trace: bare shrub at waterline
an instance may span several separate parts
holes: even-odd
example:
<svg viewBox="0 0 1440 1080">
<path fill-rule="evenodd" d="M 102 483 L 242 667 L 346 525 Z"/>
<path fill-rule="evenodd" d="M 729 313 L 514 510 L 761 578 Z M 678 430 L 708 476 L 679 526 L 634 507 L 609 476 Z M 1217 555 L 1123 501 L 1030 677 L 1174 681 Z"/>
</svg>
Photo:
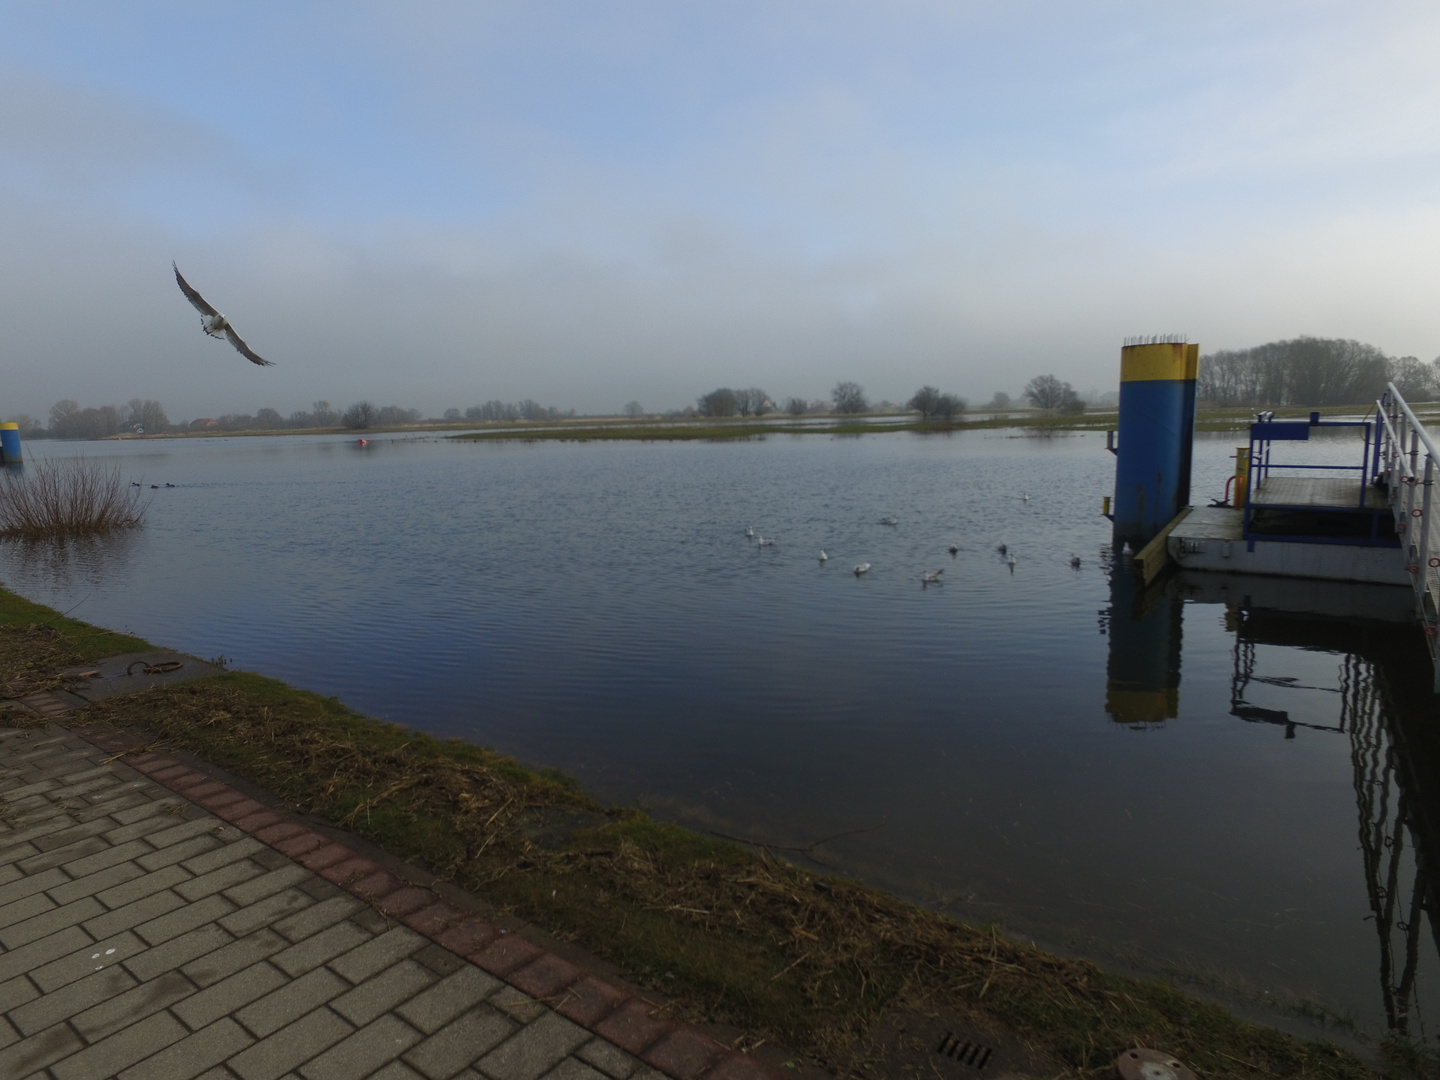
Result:
<svg viewBox="0 0 1440 1080">
<path fill-rule="evenodd" d="M 101 535 L 142 525 L 148 504 L 142 500 L 142 490 L 123 481 L 118 465 L 107 465 L 81 458 L 43 460 L 20 467 L 0 469 L 0 538 L 37 539 Z"/>
</svg>

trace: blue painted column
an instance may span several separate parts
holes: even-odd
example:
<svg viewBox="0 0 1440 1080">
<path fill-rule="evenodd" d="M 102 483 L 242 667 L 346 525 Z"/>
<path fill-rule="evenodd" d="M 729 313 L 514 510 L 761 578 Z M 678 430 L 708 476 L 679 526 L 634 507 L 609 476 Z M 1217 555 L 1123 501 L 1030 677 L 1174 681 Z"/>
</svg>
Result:
<svg viewBox="0 0 1440 1080">
<path fill-rule="evenodd" d="M 0 464 L 16 464 L 22 461 L 20 434 L 17 422 L 13 422 L 0 423 Z"/>
<path fill-rule="evenodd" d="M 1189 503 L 1199 344 L 1163 341 L 1122 347 L 1114 515 L 1114 541 L 1129 543 L 1136 551 L 1155 536 Z"/>
</svg>

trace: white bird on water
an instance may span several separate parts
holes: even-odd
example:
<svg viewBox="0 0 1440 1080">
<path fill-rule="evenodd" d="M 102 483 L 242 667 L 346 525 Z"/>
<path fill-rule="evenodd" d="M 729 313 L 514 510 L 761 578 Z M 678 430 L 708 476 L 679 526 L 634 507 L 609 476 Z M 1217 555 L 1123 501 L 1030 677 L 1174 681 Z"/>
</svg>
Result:
<svg viewBox="0 0 1440 1080">
<path fill-rule="evenodd" d="M 753 527 L 754 526 L 747 526 L 745 533 L 746 537 L 752 539 L 756 536 Z"/>
<path fill-rule="evenodd" d="M 829 556 L 822 548 L 819 553 L 819 561 L 822 563 L 828 561 Z"/>
<path fill-rule="evenodd" d="M 853 572 L 857 577 L 863 575 L 871 568 L 871 564 L 867 562 L 856 565 Z"/>
<path fill-rule="evenodd" d="M 944 571 L 943 568 L 922 574 L 922 583 L 929 584 L 940 583 Z"/>
<path fill-rule="evenodd" d="M 274 366 L 272 362 L 266 360 L 258 355 L 240 338 L 227 318 L 207 302 L 181 275 L 176 264 L 172 262 L 176 280 L 182 292 L 190 302 L 202 314 L 202 330 L 208 335 L 214 337 L 224 336 L 240 354 L 258 366 Z"/>
<path fill-rule="evenodd" d="M 1013 552 L 1008 555 L 1006 562 L 1009 567 L 1010 567 L 1012 574 L 1017 561 L 1015 554 Z"/>
<path fill-rule="evenodd" d="M 774 546 L 777 541 L 773 538 L 769 538 L 757 537 L 757 542 L 759 547 Z"/>
<path fill-rule="evenodd" d="M 883 525 L 892 526 L 898 525 L 898 519 L 894 517 L 888 517 L 880 519 L 879 523 Z"/>
</svg>

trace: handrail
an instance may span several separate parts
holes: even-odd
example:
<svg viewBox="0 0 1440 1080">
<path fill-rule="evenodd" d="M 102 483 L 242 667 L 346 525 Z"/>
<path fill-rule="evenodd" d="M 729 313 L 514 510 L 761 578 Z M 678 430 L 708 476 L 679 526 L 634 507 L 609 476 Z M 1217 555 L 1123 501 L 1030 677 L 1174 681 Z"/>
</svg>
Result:
<svg viewBox="0 0 1440 1080">
<path fill-rule="evenodd" d="M 1402 467 L 1406 476 L 1413 480 L 1415 475 L 1406 462 L 1403 450 L 1403 442 L 1392 425 L 1390 416 L 1386 413 L 1381 402 L 1376 400 L 1377 413 L 1383 421 L 1384 427 L 1392 443 L 1398 446 L 1402 446 L 1402 452 L 1395 455 L 1395 459 Z M 1396 401 L 1406 409 L 1407 415 L 1411 415 L 1411 421 L 1429 449 L 1429 439 L 1413 418 L 1403 400 L 1396 395 Z M 1435 452 L 1431 449 L 1431 456 L 1436 457 Z M 1390 390 L 1393 392 L 1393 383 Z"/>
<path fill-rule="evenodd" d="M 1388 382 L 1387 391 L 1399 405 L 1406 415 L 1410 422 L 1414 431 L 1418 433 L 1420 439 L 1433 459 L 1440 459 L 1440 454 L 1431 442 L 1427 432 L 1392 382 Z"/>
</svg>

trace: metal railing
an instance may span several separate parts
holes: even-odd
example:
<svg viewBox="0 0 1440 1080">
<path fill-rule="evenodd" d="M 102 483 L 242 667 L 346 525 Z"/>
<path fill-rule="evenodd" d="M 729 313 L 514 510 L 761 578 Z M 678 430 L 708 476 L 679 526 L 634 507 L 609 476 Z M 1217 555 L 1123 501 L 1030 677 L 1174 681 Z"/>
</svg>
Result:
<svg viewBox="0 0 1440 1080">
<path fill-rule="evenodd" d="M 1384 483 L 1416 597 L 1417 611 L 1433 657 L 1437 657 L 1435 689 L 1440 694 L 1440 659 L 1437 655 L 1437 616 L 1440 612 L 1440 546 L 1433 521 L 1432 502 L 1438 455 L 1431 437 L 1392 382 L 1376 404 L 1379 429 L 1375 445 L 1374 474 Z"/>
</svg>

